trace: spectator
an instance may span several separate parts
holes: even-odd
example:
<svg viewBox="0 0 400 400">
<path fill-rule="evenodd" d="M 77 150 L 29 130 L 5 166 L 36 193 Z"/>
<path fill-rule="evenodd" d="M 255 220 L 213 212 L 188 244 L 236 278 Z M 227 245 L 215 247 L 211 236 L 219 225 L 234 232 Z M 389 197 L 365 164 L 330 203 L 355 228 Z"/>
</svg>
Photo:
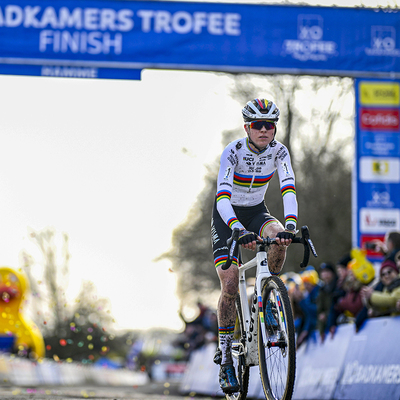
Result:
<svg viewBox="0 0 400 400">
<path fill-rule="evenodd" d="M 322 343 L 325 340 L 327 324 L 328 324 L 328 318 L 332 305 L 332 298 L 337 286 L 338 277 L 335 269 L 333 265 L 329 263 L 322 263 L 320 266 L 320 287 L 317 299 L 317 325 L 320 335 Z"/>
<path fill-rule="evenodd" d="M 393 232 L 387 232 L 386 234 L 383 242 L 379 240 L 373 240 L 371 243 L 375 245 L 374 251 L 379 252 L 388 257 L 394 256 L 396 253 L 400 251 L 400 232 L 396 231 L 391 231 Z"/>
<path fill-rule="evenodd" d="M 297 340 L 297 347 L 298 347 L 307 340 L 311 332 L 316 329 L 317 321 L 317 298 L 319 290 L 319 280 L 318 273 L 313 269 L 305 270 L 301 275 L 304 287 L 304 291 L 300 291 L 296 293 L 296 298 L 303 314 L 303 319 L 301 328 Z"/>
<path fill-rule="evenodd" d="M 335 334 L 338 324 L 354 321 L 363 308 L 363 305 L 360 291 L 363 286 L 371 283 L 374 278 L 375 272 L 371 263 L 366 260 L 365 252 L 359 249 L 353 249 L 351 252 L 352 261 L 348 263 L 348 271 L 341 287 L 344 291 L 344 295 L 338 298 L 331 311 L 329 327 L 332 336 Z"/>
<path fill-rule="evenodd" d="M 304 287 L 303 283 L 299 274 L 293 272 L 289 272 L 289 273 L 282 275 L 284 282 L 287 288 L 289 297 L 291 304 L 293 314 L 295 329 L 296 333 L 299 334 L 302 328 L 304 316 L 299 303 L 303 297 Z"/>
<path fill-rule="evenodd" d="M 343 287 L 344 282 L 346 278 L 348 271 L 348 264 L 352 261 L 350 254 L 349 252 L 341 257 L 338 261 L 336 265 L 336 271 L 338 279 L 337 278 L 336 286 L 332 294 L 332 299 L 331 308 L 328 317 L 326 330 L 329 331 L 335 330 L 332 327 L 336 325 L 336 320 L 338 316 L 335 307 L 340 298 L 342 298 L 346 293 Z"/>
<path fill-rule="evenodd" d="M 375 290 L 371 287 L 364 287 L 361 292 L 362 298 L 373 311 L 379 315 L 390 313 L 392 315 L 400 315 L 400 312 L 396 309 L 396 305 L 400 298 L 400 284 L 399 269 L 391 256 L 382 263 L 380 270 L 380 278 L 384 286 L 382 291 Z"/>
</svg>

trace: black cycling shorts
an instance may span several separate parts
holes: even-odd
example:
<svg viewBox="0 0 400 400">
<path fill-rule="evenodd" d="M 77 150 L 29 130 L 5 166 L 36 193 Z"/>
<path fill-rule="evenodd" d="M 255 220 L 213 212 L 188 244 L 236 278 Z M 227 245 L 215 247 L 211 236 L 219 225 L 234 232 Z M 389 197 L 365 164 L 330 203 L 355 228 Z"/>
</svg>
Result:
<svg viewBox="0 0 400 400">
<path fill-rule="evenodd" d="M 266 226 L 272 223 L 279 223 L 277 219 L 270 215 L 268 210 L 264 202 L 254 206 L 246 207 L 233 206 L 237 218 L 248 231 L 255 232 L 261 237 Z M 216 207 L 216 202 L 215 200 L 212 214 L 211 231 L 211 238 L 213 250 L 213 253 L 215 268 L 225 263 L 228 255 L 228 248 L 225 242 L 232 236 L 232 231 L 222 219 Z M 232 263 L 237 265 L 237 260 L 235 259 Z"/>
</svg>

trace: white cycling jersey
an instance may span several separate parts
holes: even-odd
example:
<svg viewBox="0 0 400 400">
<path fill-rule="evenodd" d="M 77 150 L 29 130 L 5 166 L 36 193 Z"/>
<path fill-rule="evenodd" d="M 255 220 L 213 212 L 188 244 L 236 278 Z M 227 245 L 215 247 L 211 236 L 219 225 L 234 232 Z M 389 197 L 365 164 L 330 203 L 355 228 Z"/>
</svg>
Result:
<svg viewBox="0 0 400 400">
<path fill-rule="evenodd" d="M 244 207 L 253 206 L 262 203 L 270 180 L 277 170 L 283 199 L 285 222 L 285 228 L 292 224 L 296 227 L 298 210 L 295 186 L 295 178 L 291 164 L 289 152 L 283 144 L 275 140 L 270 143 L 266 149 L 259 153 L 254 152 L 249 146 L 248 138 L 242 138 L 231 143 L 224 149 L 221 158 L 217 184 L 217 209 L 224 222 L 232 229 L 236 228 L 243 229 L 243 225 L 237 219 L 232 205 Z"/>
</svg>

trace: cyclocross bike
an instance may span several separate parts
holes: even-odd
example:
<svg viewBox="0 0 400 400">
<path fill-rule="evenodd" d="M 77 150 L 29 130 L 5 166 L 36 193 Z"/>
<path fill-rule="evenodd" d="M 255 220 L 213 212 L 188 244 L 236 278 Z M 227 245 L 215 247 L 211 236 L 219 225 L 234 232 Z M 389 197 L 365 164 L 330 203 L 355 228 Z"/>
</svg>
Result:
<svg viewBox="0 0 400 400">
<path fill-rule="evenodd" d="M 247 395 L 249 382 L 249 370 L 251 366 L 259 366 L 261 380 L 266 400 L 291 400 L 294 388 L 296 361 L 295 330 L 291 306 L 286 286 L 279 277 L 271 274 L 268 267 L 266 247 L 276 243 L 276 239 L 267 237 L 258 242 L 257 256 L 245 264 L 239 266 L 239 290 L 236 303 L 238 327 L 240 331 L 238 339 L 236 333 L 232 348 L 232 352 L 240 388 L 237 393 L 226 394 L 226 400 L 245 400 Z M 317 255 L 315 248 L 310 238 L 308 227 L 304 225 L 301 229 L 301 237 L 295 236 L 291 243 L 301 243 L 304 247 L 304 257 L 300 266 L 304 269 L 308 264 L 310 249 L 315 258 Z M 235 229 L 227 244 L 230 249 L 228 259 L 223 269 L 228 269 L 239 250 L 238 244 L 239 230 Z M 246 271 L 257 266 L 254 293 L 249 303 L 246 287 Z M 219 358 L 216 353 L 216 363 Z"/>
</svg>

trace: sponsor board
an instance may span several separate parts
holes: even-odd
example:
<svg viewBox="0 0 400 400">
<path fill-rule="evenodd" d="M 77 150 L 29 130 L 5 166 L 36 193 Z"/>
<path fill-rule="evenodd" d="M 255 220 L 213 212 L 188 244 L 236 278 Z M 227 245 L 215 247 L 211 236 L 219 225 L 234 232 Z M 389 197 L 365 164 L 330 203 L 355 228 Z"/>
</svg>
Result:
<svg viewBox="0 0 400 400">
<path fill-rule="evenodd" d="M 399 83 L 393 82 L 374 82 L 361 82 L 359 86 L 359 101 L 361 105 L 375 105 L 380 106 L 384 105 L 389 106 L 400 105 L 399 88 L 400 87 Z"/>
<path fill-rule="evenodd" d="M 371 42 L 370 47 L 366 48 L 365 51 L 366 55 L 371 56 L 383 56 L 400 57 L 400 49 L 396 48 L 396 29 L 394 26 L 390 26 L 373 25 L 371 28 Z"/>
<path fill-rule="evenodd" d="M 400 134 L 396 133 L 368 132 L 362 132 L 359 134 L 360 140 L 360 155 L 364 155 L 390 157 L 396 157 L 400 156 Z"/>
<path fill-rule="evenodd" d="M 400 208 L 400 199 L 396 190 L 395 186 L 390 184 L 374 183 L 363 184 L 363 189 L 365 190 L 366 208 Z"/>
<path fill-rule="evenodd" d="M 399 158 L 392 158 L 360 157 L 359 176 L 360 182 L 377 182 L 396 183 L 400 183 L 400 162 Z"/>
<path fill-rule="evenodd" d="M 399 109 L 393 109 L 379 108 L 375 109 L 369 108 L 360 108 L 361 113 L 360 118 L 361 129 L 366 130 L 386 130 L 388 131 L 399 130 Z"/>
<path fill-rule="evenodd" d="M 377 233 L 384 234 L 388 231 L 393 230 L 400 230 L 400 209 L 388 209 L 366 208 L 360 208 L 360 233 Z"/>
<path fill-rule="evenodd" d="M 337 55 L 338 44 L 332 41 L 323 40 L 324 28 L 324 20 L 321 15 L 309 14 L 299 14 L 297 20 L 297 39 L 288 39 L 283 42 L 282 53 L 284 56 L 289 55 L 295 59 L 304 62 L 311 60 L 314 61 L 325 61 L 329 58 Z"/>
</svg>

